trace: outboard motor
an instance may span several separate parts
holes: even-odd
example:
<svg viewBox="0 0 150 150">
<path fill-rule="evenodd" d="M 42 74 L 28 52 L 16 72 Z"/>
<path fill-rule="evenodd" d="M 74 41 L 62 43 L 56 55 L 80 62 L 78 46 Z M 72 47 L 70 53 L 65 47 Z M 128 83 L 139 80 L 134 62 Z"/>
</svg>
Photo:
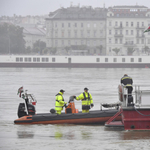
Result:
<svg viewBox="0 0 150 150">
<path fill-rule="evenodd" d="M 69 113 L 78 113 L 78 109 L 75 108 L 74 100 L 74 96 L 70 96 L 69 101 L 69 105 L 65 108 L 65 112 L 66 114 Z"/>
<path fill-rule="evenodd" d="M 18 109 L 18 116 L 19 118 L 27 115 L 35 115 L 36 110 L 34 105 L 36 105 L 36 101 L 37 102 L 33 95 L 31 94 L 27 94 L 27 90 L 25 90 L 25 93 L 23 87 L 20 87 L 18 90 L 19 97 L 24 99 L 25 101 L 25 103 L 20 103 Z"/>
<path fill-rule="evenodd" d="M 27 115 L 25 107 L 25 103 L 20 103 L 18 109 L 18 116 L 19 118 Z M 35 115 L 35 109 L 34 105 L 32 105 L 28 103 L 27 106 L 28 104 L 27 108 L 28 110 L 28 114 L 31 115 Z"/>
</svg>

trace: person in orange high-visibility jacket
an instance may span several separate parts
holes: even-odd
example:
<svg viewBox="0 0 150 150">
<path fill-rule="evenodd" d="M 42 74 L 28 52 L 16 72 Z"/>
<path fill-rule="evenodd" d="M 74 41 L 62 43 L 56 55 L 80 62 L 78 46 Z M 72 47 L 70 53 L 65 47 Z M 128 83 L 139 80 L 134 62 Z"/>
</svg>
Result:
<svg viewBox="0 0 150 150">
<path fill-rule="evenodd" d="M 63 101 L 65 100 L 64 99 L 62 95 L 63 95 L 65 91 L 64 90 L 60 90 L 60 91 L 56 96 L 55 107 L 56 113 L 60 115 L 62 110 L 63 110 L 64 105 L 68 103 Z"/>
<path fill-rule="evenodd" d="M 88 91 L 88 88 L 84 88 L 84 92 L 79 95 L 78 97 L 74 96 L 75 99 L 78 100 L 82 100 L 82 113 L 88 113 L 90 108 L 94 106 L 92 96 Z"/>
</svg>

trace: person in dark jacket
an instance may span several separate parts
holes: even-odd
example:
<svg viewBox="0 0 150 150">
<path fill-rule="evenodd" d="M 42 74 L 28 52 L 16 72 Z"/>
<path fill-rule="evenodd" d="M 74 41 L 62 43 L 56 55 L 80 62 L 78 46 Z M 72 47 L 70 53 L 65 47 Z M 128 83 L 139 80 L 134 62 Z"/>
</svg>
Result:
<svg viewBox="0 0 150 150">
<path fill-rule="evenodd" d="M 128 95 L 132 95 L 133 87 L 132 88 L 133 81 L 131 77 L 130 78 L 127 74 L 123 74 L 125 75 L 121 78 L 121 84 L 123 84 L 126 89 L 127 87 L 128 91 Z"/>
</svg>

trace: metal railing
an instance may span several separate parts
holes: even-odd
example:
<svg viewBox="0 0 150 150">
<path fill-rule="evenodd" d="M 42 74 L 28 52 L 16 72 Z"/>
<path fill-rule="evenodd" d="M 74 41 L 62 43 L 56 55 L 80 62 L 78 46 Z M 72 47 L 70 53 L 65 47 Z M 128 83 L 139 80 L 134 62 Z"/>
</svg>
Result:
<svg viewBox="0 0 150 150">
<path fill-rule="evenodd" d="M 132 94 L 128 94 L 128 89 L 125 87 L 127 86 L 121 85 L 121 93 L 119 89 L 119 97 L 121 94 L 122 106 L 124 107 L 128 107 L 128 100 L 131 95 L 133 98 L 133 103 L 132 101 L 133 106 L 140 107 L 150 107 L 150 86 L 145 86 L 135 85 L 133 86 L 133 90 Z M 146 101 L 147 103 L 145 104 L 142 102 Z"/>
</svg>

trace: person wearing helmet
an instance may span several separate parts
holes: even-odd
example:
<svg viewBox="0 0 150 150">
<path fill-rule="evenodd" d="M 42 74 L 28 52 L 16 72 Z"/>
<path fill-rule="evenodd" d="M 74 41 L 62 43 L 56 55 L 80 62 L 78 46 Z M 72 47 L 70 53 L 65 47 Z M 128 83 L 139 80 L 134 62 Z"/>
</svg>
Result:
<svg viewBox="0 0 150 150">
<path fill-rule="evenodd" d="M 123 74 L 125 75 L 121 78 L 121 85 L 122 83 L 124 87 L 128 89 L 128 94 L 131 95 L 132 95 L 133 86 L 132 88 L 133 81 L 131 77 L 130 78 L 127 74 Z"/>
<path fill-rule="evenodd" d="M 78 97 L 74 96 L 75 99 L 78 100 L 82 100 L 82 113 L 88 113 L 90 108 L 92 108 L 94 106 L 92 96 L 88 91 L 89 89 L 88 88 L 84 88 L 84 92 L 79 95 Z"/>
<path fill-rule="evenodd" d="M 61 89 L 59 93 L 57 94 L 56 95 L 55 107 L 56 113 L 60 115 L 62 110 L 63 110 L 64 105 L 68 103 L 63 101 L 65 100 L 64 99 L 62 95 L 63 95 L 65 91 Z"/>
</svg>

